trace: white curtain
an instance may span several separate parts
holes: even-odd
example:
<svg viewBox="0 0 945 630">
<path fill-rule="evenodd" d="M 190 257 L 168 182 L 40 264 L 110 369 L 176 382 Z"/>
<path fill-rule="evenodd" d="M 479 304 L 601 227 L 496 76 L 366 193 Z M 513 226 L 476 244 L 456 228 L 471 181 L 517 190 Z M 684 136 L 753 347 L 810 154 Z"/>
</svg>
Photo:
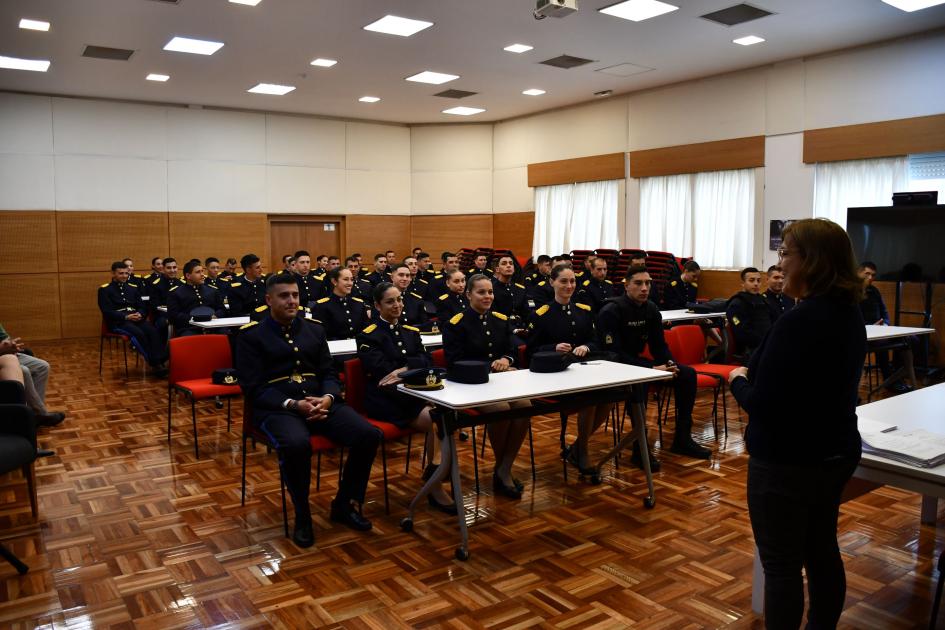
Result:
<svg viewBox="0 0 945 630">
<path fill-rule="evenodd" d="M 845 227 L 848 207 L 889 206 L 892 202 L 892 193 L 908 190 L 908 172 L 909 162 L 906 156 L 886 158 L 820 163 L 815 165 L 814 194 L 814 216 L 827 218 Z"/>
<path fill-rule="evenodd" d="M 615 180 L 540 187 L 535 187 L 535 223 L 533 245 L 533 257 L 543 254 L 554 255 L 577 249 L 618 248 L 618 224 L 619 182 Z"/>
<path fill-rule="evenodd" d="M 665 251 L 681 256 L 692 256 L 704 267 L 738 268 L 750 265 L 752 261 L 754 226 L 754 194 L 755 180 L 753 168 L 736 170 L 644 178 L 640 180 L 641 200 L 641 249 Z"/>
</svg>

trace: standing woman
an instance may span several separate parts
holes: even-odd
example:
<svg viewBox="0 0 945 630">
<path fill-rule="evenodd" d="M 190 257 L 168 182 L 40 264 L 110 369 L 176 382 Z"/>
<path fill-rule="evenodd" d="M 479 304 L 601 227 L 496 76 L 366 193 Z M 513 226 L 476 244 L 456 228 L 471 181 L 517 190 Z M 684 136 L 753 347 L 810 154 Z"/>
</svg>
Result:
<svg viewBox="0 0 945 630">
<path fill-rule="evenodd" d="M 552 268 L 549 281 L 554 292 L 554 299 L 536 310 L 530 323 L 527 347 L 528 357 L 539 351 L 556 351 L 560 353 L 570 353 L 578 357 L 584 357 L 591 351 L 598 350 L 592 306 L 572 300 L 576 287 L 576 278 L 570 263 L 560 263 Z M 584 474 L 592 473 L 588 455 L 588 441 L 590 436 L 606 419 L 611 410 L 612 404 L 600 404 L 580 409 L 578 416 L 578 436 L 574 447 L 566 449 L 564 456 Z"/>
<path fill-rule="evenodd" d="M 465 296 L 466 280 L 465 275 L 459 269 L 446 273 L 444 279 L 447 292 L 439 296 L 436 300 L 437 316 L 439 326 L 443 326 L 448 320 L 458 313 L 462 312 L 469 306 Z"/>
<path fill-rule="evenodd" d="M 442 323 L 444 347 L 447 363 L 450 367 L 457 361 L 484 361 L 489 363 L 492 372 L 504 372 L 514 368 L 518 348 L 507 315 L 491 310 L 494 300 L 492 279 L 483 274 L 475 273 L 470 277 L 466 290 L 469 307 Z M 493 486 L 495 491 L 511 498 L 520 499 L 522 494 L 523 484 L 512 477 L 512 466 L 528 432 L 530 417 L 488 423 L 487 430 L 495 459 Z M 529 406 L 528 401 L 512 401 L 483 406 L 478 410 L 488 413 Z"/>
<path fill-rule="evenodd" d="M 365 409 L 370 417 L 404 428 L 409 427 L 426 433 L 427 448 L 432 458 L 436 441 L 431 414 L 432 407 L 420 399 L 397 391 L 395 386 L 401 382 L 400 374 L 409 369 L 432 367 L 433 362 L 423 345 L 417 328 L 401 324 L 399 320 L 403 309 L 403 300 L 400 290 L 390 283 L 381 281 L 374 289 L 373 294 L 377 316 L 372 324 L 366 327 L 357 337 L 358 356 L 362 363 L 366 378 Z M 458 509 L 441 487 L 435 487 L 427 497 L 430 505 L 444 512 L 456 515 Z M 423 477 L 427 478 L 435 467 L 431 466 Z"/>
<path fill-rule="evenodd" d="M 313 318 L 322 324 L 325 329 L 328 340 L 352 339 L 366 326 L 369 320 L 363 299 L 351 295 L 354 282 L 352 273 L 349 269 L 339 267 L 328 272 L 327 277 L 333 290 L 329 296 L 317 300 L 313 312 Z"/>
<path fill-rule="evenodd" d="M 836 538 L 840 495 L 862 456 L 856 416 L 857 393 L 866 351 L 865 326 L 858 308 L 863 293 L 850 240 L 842 227 L 825 219 L 804 219 L 784 229 L 782 246 L 778 252 L 785 278 L 784 293 L 801 301 L 778 318 L 747 365 L 730 373 L 731 392 L 749 417 L 745 443 L 750 456 L 748 472 L 748 505 L 751 524 L 765 574 L 765 627 L 797 629 L 801 624 L 804 605 L 802 566 L 807 572 L 809 597 L 808 628 L 835 628 L 840 617 L 845 597 L 845 573 Z"/>
</svg>

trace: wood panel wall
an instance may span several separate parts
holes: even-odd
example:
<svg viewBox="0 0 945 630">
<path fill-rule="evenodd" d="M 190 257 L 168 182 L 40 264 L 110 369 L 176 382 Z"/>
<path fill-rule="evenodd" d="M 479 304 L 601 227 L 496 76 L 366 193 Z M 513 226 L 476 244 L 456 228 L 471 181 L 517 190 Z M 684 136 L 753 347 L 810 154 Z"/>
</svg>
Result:
<svg viewBox="0 0 945 630">
<path fill-rule="evenodd" d="M 945 114 L 863 124 L 842 126 L 804 131 L 803 162 L 808 163 L 875 158 L 945 150 Z"/>
<path fill-rule="evenodd" d="M 410 240 L 410 225 L 411 217 L 398 215 L 347 215 L 345 221 L 345 233 L 344 252 L 345 256 L 355 253 L 362 254 L 364 263 L 369 266 L 373 263 L 373 256 L 377 253 L 382 253 L 388 249 L 393 249 L 398 257 L 402 257 L 409 253 L 413 246 Z"/>
<path fill-rule="evenodd" d="M 5 274 L 28 273 L 54 273 L 58 271 L 56 215 L 51 211 L 0 211 L 0 273 Z"/>
<path fill-rule="evenodd" d="M 521 212 L 519 213 L 501 213 L 493 215 L 493 248 L 511 249 L 519 259 L 526 259 L 531 257 L 534 237 L 534 212 Z"/>
<path fill-rule="evenodd" d="M 765 166 L 765 136 L 749 137 L 629 152 L 629 166 L 630 176 L 636 178 L 713 171 L 761 167 Z"/>
<path fill-rule="evenodd" d="M 232 256 L 238 260 L 247 253 L 254 253 L 264 261 L 269 261 L 269 224 L 267 215 L 260 213 L 168 213 L 168 250 L 179 262 L 180 266 L 186 261 L 192 258 L 205 259 L 210 256 L 220 258 L 221 262 Z M 137 266 L 142 269 L 150 264 L 143 260 Z"/>
<path fill-rule="evenodd" d="M 0 274 L 0 322 L 11 336 L 20 337 L 28 344 L 31 340 L 42 339 L 56 339 L 63 336 L 60 325 L 60 277 L 54 273 L 44 273 L 30 274 Z"/>
<path fill-rule="evenodd" d="M 443 251 L 457 252 L 461 247 L 493 247 L 493 230 L 494 214 L 482 214 L 480 215 L 427 215 L 411 217 L 411 233 L 410 237 L 411 247 L 420 247 L 431 256 L 435 263 Z"/>
<path fill-rule="evenodd" d="M 59 267 L 61 272 L 88 272 L 108 270 L 112 262 L 127 257 L 133 258 L 138 269 L 148 268 L 151 257 L 159 255 L 169 256 L 168 212 L 122 212 L 76 211 L 56 213 Z"/>
<path fill-rule="evenodd" d="M 622 153 L 614 153 L 593 156 L 529 164 L 527 168 L 529 187 L 556 185 L 580 182 L 605 181 L 626 178 L 626 155 Z"/>
<path fill-rule="evenodd" d="M 729 298 L 742 289 L 741 286 L 739 271 L 713 270 L 703 270 L 700 276 L 698 296 L 701 298 L 713 299 L 718 298 Z"/>
</svg>

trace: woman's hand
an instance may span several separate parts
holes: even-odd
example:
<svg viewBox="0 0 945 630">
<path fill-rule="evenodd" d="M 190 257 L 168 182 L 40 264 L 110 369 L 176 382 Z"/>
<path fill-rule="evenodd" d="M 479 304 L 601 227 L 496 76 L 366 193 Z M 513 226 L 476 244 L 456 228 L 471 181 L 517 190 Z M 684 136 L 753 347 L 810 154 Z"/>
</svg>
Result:
<svg viewBox="0 0 945 630">
<path fill-rule="evenodd" d="M 401 382 L 400 374 L 406 371 L 408 367 L 404 367 L 396 369 L 381 379 L 378 384 L 380 386 L 384 386 L 397 384 Z"/>
<path fill-rule="evenodd" d="M 587 355 L 590 349 L 585 345 L 581 345 L 573 349 L 573 354 L 578 357 L 583 357 Z"/>
<path fill-rule="evenodd" d="M 559 352 L 568 353 L 566 352 L 571 352 L 572 348 L 571 344 L 565 343 L 560 343 L 555 346 L 555 350 Z"/>
<path fill-rule="evenodd" d="M 728 378 L 728 382 L 731 384 L 735 378 L 739 377 L 743 377 L 747 378 L 748 374 L 748 368 L 743 366 L 735 369 L 731 371 Z"/>
</svg>

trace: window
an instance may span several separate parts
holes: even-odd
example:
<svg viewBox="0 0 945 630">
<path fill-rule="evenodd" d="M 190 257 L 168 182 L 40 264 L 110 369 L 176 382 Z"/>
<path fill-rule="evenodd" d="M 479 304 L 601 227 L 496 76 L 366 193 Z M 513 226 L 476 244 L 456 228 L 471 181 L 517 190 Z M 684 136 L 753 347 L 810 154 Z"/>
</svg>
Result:
<svg viewBox="0 0 945 630">
<path fill-rule="evenodd" d="M 641 247 L 645 249 L 671 252 L 679 256 L 693 256 L 703 267 L 738 268 L 752 264 L 754 224 L 754 194 L 755 180 L 753 168 L 692 174 L 642 178 L 640 182 L 641 198 Z"/>
<path fill-rule="evenodd" d="M 619 180 L 602 181 L 539 187 L 535 187 L 535 221 L 533 255 L 565 253 L 575 249 L 619 248 L 618 231 Z"/>
<path fill-rule="evenodd" d="M 910 155 L 908 159 L 909 163 L 908 186 L 908 191 L 938 191 L 938 204 L 945 204 L 945 151 L 941 152 Z"/>
<path fill-rule="evenodd" d="M 825 217 L 845 227 L 847 208 L 854 207 L 887 206 L 891 205 L 893 192 L 908 190 L 908 158 L 903 155 L 898 157 L 820 163 L 816 163 L 814 171 L 814 217 Z"/>
</svg>

